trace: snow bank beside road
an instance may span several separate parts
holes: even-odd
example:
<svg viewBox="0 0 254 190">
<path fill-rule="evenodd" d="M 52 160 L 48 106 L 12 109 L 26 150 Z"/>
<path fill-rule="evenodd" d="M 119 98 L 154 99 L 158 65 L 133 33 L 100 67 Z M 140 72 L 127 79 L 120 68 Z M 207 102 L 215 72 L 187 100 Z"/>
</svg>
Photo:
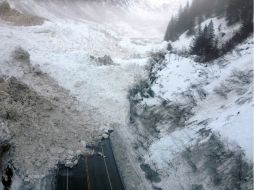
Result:
<svg viewBox="0 0 254 190">
<path fill-rule="evenodd" d="M 15 183 L 18 181 L 23 181 L 26 188 L 38 187 L 43 178 L 53 169 L 57 166 L 58 162 L 69 164 L 74 164 L 80 154 L 88 154 L 91 152 L 85 148 L 84 142 L 92 144 L 98 142 L 101 138 L 107 125 L 102 121 L 97 119 L 100 115 L 93 107 L 83 104 L 80 106 L 78 100 L 69 94 L 69 92 L 61 87 L 48 75 L 38 70 L 34 70 L 28 59 L 17 60 L 17 56 L 10 58 L 10 54 L 5 54 L 5 59 L 0 61 L 0 76 L 2 77 L 0 83 L 0 107 L 1 129 L 2 130 L 2 120 L 5 122 L 11 135 L 10 144 L 7 156 L 3 158 L 4 163 L 2 166 L 4 170 L 8 162 L 14 167 L 15 177 L 20 177 L 21 179 L 14 179 Z M 0 138 L 0 142 L 4 141 L 9 135 Z"/>
</svg>

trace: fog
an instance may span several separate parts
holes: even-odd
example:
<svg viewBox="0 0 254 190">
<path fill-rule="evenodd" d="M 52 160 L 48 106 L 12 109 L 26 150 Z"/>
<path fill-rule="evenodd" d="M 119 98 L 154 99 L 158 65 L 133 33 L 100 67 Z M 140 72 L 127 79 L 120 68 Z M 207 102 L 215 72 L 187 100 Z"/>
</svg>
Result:
<svg viewBox="0 0 254 190">
<path fill-rule="evenodd" d="M 188 0 L 150 0 L 130 1 L 125 0 L 117 1 L 113 1 L 105 0 L 107 1 L 96 0 L 98 1 L 80 0 L 30 0 L 23 1 L 17 0 L 8 0 L 12 7 L 22 12 L 40 16 L 52 21 L 56 19 L 72 20 L 80 22 L 93 22 L 110 26 L 116 28 L 122 28 L 126 30 L 134 37 L 163 38 L 166 28 L 166 27 L 171 15 L 175 13 L 178 9 L 180 4 L 185 2 Z"/>
</svg>

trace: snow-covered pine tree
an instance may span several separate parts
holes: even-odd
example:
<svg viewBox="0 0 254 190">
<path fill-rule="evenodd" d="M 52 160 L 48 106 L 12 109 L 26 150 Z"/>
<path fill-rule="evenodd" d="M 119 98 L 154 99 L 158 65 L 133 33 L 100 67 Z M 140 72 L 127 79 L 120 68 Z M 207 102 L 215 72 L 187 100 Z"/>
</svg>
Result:
<svg viewBox="0 0 254 190">
<path fill-rule="evenodd" d="M 204 40 L 203 36 L 204 38 L 203 33 L 204 33 L 200 24 L 198 27 L 198 30 L 193 39 L 193 44 L 192 44 L 190 53 L 194 55 L 198 55 L 201 56 L 202 54 L 202 45 Z"/>
<path fill-rule="evenodd" d="M 214 24 L 212 20 L 211 20 L 208 26 L 207 27 L 207 35 L 208 37 L 206 41 L 206 56 L 208 56 L 208 58 L 213 58 L 217 56 L 218 54 L 218 49 L 216 41 L 215 31 L 214 28 Z"/>
<path fill-rule="evenodd" d="M 193 44 L 191 48 L 191 54 L 201 56 L 203 61 L 207 61 L 213 58 L 218 55 L 218 49 L 215 36 L 215 33 L 213 21 L 211 20 L 209 24 L 210 25 L 205 25 L 204 29 L 202 30 L 201 26 L 199 25 L 198 29 L 198 33 L 195 36 L 193 40 Z"/>
</svg>

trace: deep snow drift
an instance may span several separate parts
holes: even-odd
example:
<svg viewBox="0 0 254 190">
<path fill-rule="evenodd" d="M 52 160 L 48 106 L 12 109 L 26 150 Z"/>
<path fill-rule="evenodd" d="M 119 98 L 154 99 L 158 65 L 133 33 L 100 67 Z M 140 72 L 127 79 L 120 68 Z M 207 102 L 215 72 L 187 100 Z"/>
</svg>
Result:
<svg viewBox="0 0 254 190">
<path fill-rule="evenodd" d="M 40 189 L 49 189 L 45 181 L 39 182 L 51 172 L 49 170 L 56 168 L 58 162 L 62 162 L 67 165 L 71 165 L 77 162 L 77 156 L 81 154 L 88 154 L 91 152 L 86 149 L 86 144 L 97 143 L 100 139 L 105 130 L 109 129 L 109 125 L 97 119 L 100 115 L 95 108 L 88 105 L 83 104 L 79 107 L 79 101 L 66 90 L 61 87 L 49 76 L 41 71 L 38 66 L 32 66 L 27 58 L 29 54 L 24 51 L 17 49 L 10 55 L 11 59 L 1 61 L 0 77 L 0 90 L 1 94 L 0 103 L 0 110 L 1 132 L 3 131 L 4 138 L 1 138 L 1 147 L 7 147 L 1 153 L 6 153 L 2 159 L 1 167 L 5 167 L 8 163 L 15 167 L 15 181 L 17 182 L 12 185 L 13 189 L 17 189 L 22 184 L 20 178 L 25 181 L 26 188 L 36 187 Z"/>
</svg>

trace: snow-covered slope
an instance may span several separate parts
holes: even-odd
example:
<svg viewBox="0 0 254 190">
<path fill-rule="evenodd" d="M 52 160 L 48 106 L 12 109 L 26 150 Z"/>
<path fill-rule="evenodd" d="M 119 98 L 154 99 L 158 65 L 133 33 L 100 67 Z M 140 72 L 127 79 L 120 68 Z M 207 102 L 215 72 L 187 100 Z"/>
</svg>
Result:
<svg viewBox="0 0 254 190">
<path fill-rule="evenodd" d="M 218 39 L 218 43 L 219 47 L 233 36 L 234 32 L 235 32 L 239 29 L 241 25 L 238 23 L 232 26 L 227 26 L 227 23 L 224 17 L 219 18 L 215 17 L 214 18 L 210 18 L 204 21 L 200 24 L 201 28 L 204 28 L 204 26 L 209 24 L 210 21 L 213 21 L 216 38 Z M 172 42 L 172 44 L 175 49 L 180 51 L 187 50 L 191 47 L 193 41 L 193 37 L 192 35 L 188 36 L 187 33 L 189 32 L 185 31 L 179 38 L 179 39 L 174 42 Z M 198 30 L 198 26 L 194 29 Z"/>
<path fill-rule="evenodd" d="M 253 76 L 252 53 L 253 39 L 251 37 L 242 44 L 236 47 L 237 51 L 225 55 L 225 57 L 206 64 L 195 63 L 190 56 L 186 58 L 175 54 L 167 53 L 164 60 L 157 61 L 152 67 L 150 76 L 151 86 L 140 91 L 132 99 L 133 104 L 132 114 L 136 121 L 137 139 L 134 144 L 136 150 L 137 157 L 142 158 L 141 163 L 149 165 L 153 171 L 153 175 L 160 179 L 156 181 L 147 170 L 144 170 L 147 177 L 156 188 L 177 190 L 180 189 L 224 189 L 228 187 L 233 190 L 237 185 L 235 184 L 237 180 L 234 175 L 239 172 L 241 176 L 244 180 L 237 182 L 240 187 L 244 189 L 251 189 L 252 185 L 253 139 L 253 115 L 252 110 Z M 243 171 L 239 164 L 247 167 Z M 146 96 L 144 92 L 148 92 L 153 91 L 152 96 L 149 92 Z"/>
</svg>

